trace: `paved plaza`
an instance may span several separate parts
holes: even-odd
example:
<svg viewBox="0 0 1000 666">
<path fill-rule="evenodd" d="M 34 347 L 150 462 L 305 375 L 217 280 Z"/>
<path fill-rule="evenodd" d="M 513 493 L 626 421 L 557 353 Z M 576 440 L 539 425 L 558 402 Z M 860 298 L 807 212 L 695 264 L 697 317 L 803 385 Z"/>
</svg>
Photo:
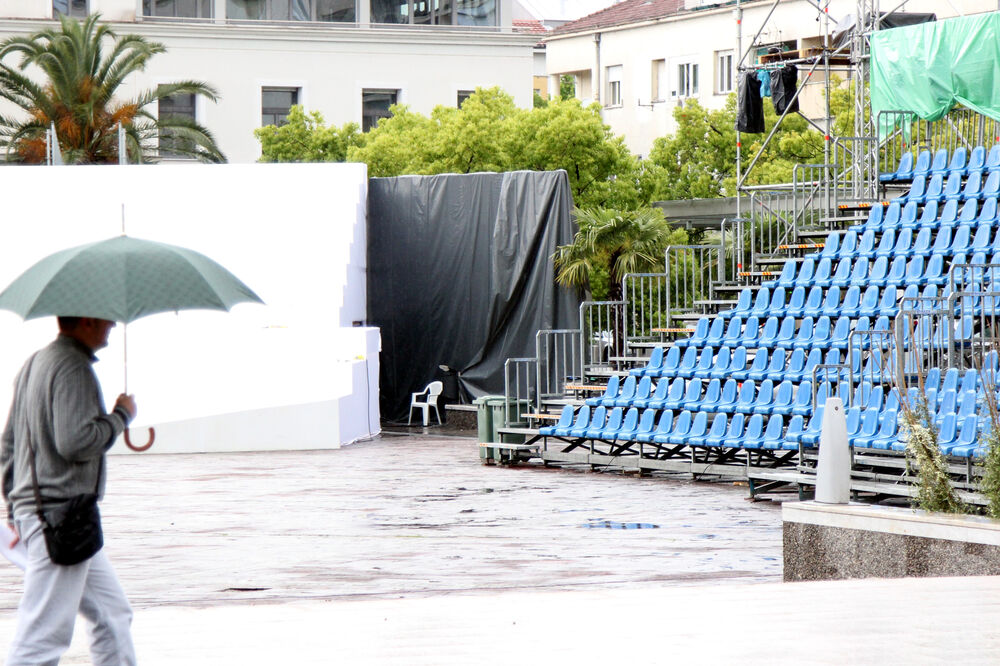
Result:
<svg viewBox="0 0 1000 666">
<path fill-rule="evenodd" d="M 1000 580 L 989 578 L 781 584 L 781 513 L 776 502 L 749 503 L 745 487 L 672 478 L 646 478 L 535 467 L 501 468 L 480 465 L 475 438 L 389 435 L 337 451 L 278 453 L 114 456 L 109 459 L 109 492 L 103 506 L 108 552 L 136 609 L 135 636 L 141 664 L 389 664 L 722 663 L 757 658 L 775 663 L 955 663 L 995 663 L 1000 657 Z M 5 651 L 13 632 L 21 576 L 13 566 L 0 565 L 0 650 Z M 65 664 L 89 664 L 81 622 Z"/>
</svg>

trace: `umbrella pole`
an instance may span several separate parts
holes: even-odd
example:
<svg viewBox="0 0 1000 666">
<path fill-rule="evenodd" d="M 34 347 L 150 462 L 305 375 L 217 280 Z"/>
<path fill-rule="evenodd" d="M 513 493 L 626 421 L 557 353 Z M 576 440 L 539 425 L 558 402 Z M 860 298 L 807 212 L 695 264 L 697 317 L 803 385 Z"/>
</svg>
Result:
<svg viewBox="0 0 1000 666">
<path fill-rule="evenodd" d="M 132 443 L 130 436 L 130 429 L 126 427 L 123 433 L 125 444 L 134 451 L 141 452 L 150 448 L 155 440 L 155 430 L 152 426 L 148 428 L 148 439 L 146 444 L 137 446 Z M 123 366 L 124 370 L 123 393 L 128 395 L 128 372 L 127 365 L 128 361 L 127 346 L 127 323 L 123 323 Z"/>
</svg>

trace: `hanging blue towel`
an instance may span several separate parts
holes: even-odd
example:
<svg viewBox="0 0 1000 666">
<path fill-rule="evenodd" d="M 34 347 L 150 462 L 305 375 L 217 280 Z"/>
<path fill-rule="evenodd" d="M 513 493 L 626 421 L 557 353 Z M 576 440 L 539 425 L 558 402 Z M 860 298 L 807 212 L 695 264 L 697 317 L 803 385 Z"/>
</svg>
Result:
<svg viewBox="0 0 1000 666">
<path fill-rule="evenodd" d="M 757 72 L 757 78 L 760 83 L 760 93 L 762 98 L 771 96 L 771 77 L 769 72 L 763 70 Z"/>
</svg>

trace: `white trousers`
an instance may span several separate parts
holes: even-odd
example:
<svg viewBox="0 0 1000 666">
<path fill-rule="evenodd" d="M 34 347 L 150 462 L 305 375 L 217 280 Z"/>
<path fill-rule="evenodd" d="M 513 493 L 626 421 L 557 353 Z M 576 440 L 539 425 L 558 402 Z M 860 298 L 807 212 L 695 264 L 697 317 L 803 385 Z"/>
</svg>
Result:
<svg viewBox="0 0 1000 666">
<path fill-rule="evenodd" d="M 72 566 L 54 565 L 49 558 L 40 522 L 36 515 L 18 517 L 15 523 L 28 551 L 28 562 L 25 574 L 23 595 L 19 605 L 17 630 L 6 661 L 7 666 L 56 666 L 60 658 L 70 645 L 77 612 L 85 618 L 90 638 L 90 649 L 93 666 L 133 666 L 136 662 L 130 629 L 132 611 L 114 571 L 103 549 L 88 560 Z"/>
</svg>

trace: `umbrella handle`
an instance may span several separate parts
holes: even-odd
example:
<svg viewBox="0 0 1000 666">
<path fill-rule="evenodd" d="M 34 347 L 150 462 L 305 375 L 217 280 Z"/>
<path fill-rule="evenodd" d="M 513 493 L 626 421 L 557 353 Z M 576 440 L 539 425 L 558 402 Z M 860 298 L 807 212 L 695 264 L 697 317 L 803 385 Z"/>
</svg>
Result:
<svg viewBox="0 0 1000 666">
<path fill-rule="evenodd" d="M 130 431 L 127 427 L 124 431 L 124 440 L 127 446 L 132 450 L 138 452 L 144 451 L 150 448 L 155 440 L 155 429 L 149 426 L 148 430 L 149 438 L 147 443 L 142 446 L 136 446 L 132 444 L 130 437 Z"/>
</svg>

